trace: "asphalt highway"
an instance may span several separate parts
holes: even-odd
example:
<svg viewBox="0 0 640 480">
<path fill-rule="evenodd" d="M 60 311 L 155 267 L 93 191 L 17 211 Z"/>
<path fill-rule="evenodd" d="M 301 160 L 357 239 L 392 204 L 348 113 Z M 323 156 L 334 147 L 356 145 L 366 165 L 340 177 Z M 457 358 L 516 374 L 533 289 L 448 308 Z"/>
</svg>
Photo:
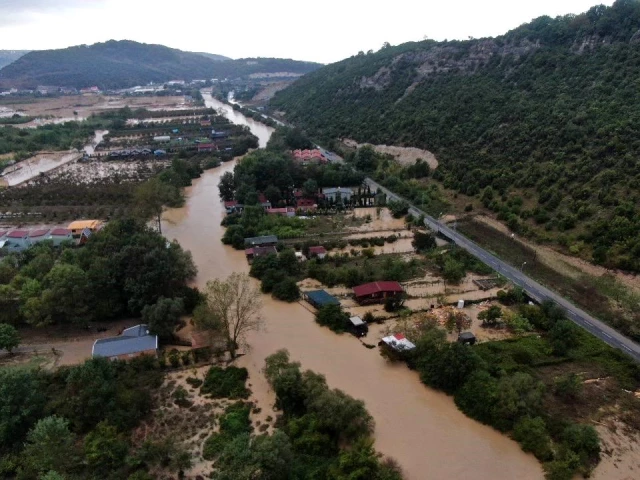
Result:
<svg viewBox="0 0 640 480">
<path fill-rule="evenodd" d="M 574 305 L 563 297 L 543 286 L 526 275 L 521 270 L 510 265 L 501 260 L 461 234 L 412 205 L 404 199 L 367 177 L 364 181 L 373 189 L 379 189 L 386 194 L 388 198 L 407 202 L 410 206 L 409 211 L 415 217 L 424 216 L 426 226 L 432 230 L 441 234 L 502 275 L 516 285 L 521 286 L 530 297 L 538 302 L 551 300 L 564 309 L 568 318 L 609 345 L 622 351 L 640 362 L 640 346 L 636 343 Z"/>
<path fill-rule="evenodd" d="M 568 318 L 609 345 L 631 356 L 636 361 L 640 362 L 640 345 L 615 330 L 576 306 L 558 294 L 550 290 L 524 274 L 522 270 L 509 265 L 453 229 L 417 208 L 405 199 L 382 186 L 370 178 L 366 178 L 365 182 L 373 189 L 379 189 L 386 194 L 388 198 L 406 202 L 410 206 L 409 213 L 416 217 L 424 216 L 426 226 L 435 232 L 439 233 L 502 275 L 514 284 L 519 286 L 533 299 L 540 303 L 548 300 L 552 301 L 564 309 Z M 343 163 L 343 159 L 334 153 L 317 146 L 321 153 L 332 162 Z"/>
</svg>

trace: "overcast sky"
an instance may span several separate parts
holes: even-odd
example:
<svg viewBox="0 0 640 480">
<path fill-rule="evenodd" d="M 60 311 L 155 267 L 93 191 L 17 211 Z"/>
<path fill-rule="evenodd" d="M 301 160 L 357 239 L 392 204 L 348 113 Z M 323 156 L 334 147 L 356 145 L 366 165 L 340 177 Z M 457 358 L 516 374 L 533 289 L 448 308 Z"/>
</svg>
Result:
<svg viewBox="0 0 640 480">
<path fill-rule="evenodd" d="M 216 53 L 234 58 L 251 57 L 279 57 L 330 63 L 369 49 L 378 50 L 385 41 L 394 45 L 427 37 L 435 40 L 475 38 L 500 35 L 540 15 L 553 16 L 583 12 L 599 2 L 610 6 L 614 0 L 459 0 L 327 0 L 310 2 L 302 0 L 156 0 L 0 0 L 0 49 L 50 49 L 105 41 L 127 39 L 148 43 L 157 43 L 184 50 Z"/>
</svg>

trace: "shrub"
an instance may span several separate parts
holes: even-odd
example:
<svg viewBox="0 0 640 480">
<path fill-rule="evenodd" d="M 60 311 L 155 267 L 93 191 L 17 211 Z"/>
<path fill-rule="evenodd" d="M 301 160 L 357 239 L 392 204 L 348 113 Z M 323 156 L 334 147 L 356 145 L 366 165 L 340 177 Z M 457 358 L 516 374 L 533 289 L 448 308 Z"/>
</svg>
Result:
<svg viewBox="0 0 640 480">
<path fill-rule="evenodd" d="M 205 442 L 203 448 L 203 458 L 207 460 L 215 460 L 221 454 L 224 449 L 225 445 L 230 441 L 229 437 L 221 433 L 213 433 Z"/>
<path fill-rule="evenodd" d="M 521 444 L 522 448 L 525 452 L 531 452 L 537 458 L 542 461 L 548 461 L 554 456 L 551 447 L 551 439 L 548 433 L 544 420 L 539 417 L 524 417 L 516 423 L 513 433 L 513 438 Z"/>
<path fill-rule="evenodd" d="M 174 349 L 170 352 L 168 356 L 169 360 L 170 363 L 173 368 L 176 368 L 180 366 L 180 359 L 178 351 Z"/>
<path fill-rule="evenodd" d="M 201 393 L 210 395 L 214 398 L 248 398 L 249 392 L 245 385 L 248 375 L 246 368 L 240 368 L 232 366 L 225 368 L 214 366 L 209 369 L 201 389 Z"/>
<path fill-rule="evenodd" d="M 318 324 L 325 326 L 338 333 L 344 332 L 346 330 L 349 317 L 342 309 L 340 305 L 325 305 L 318 310 L 315 316 L 315 319 Z"/>
<path fill-rule="evenodd" d="M 300 291 L 295 279 L 288 277 L 273 286 L 272 295 L 277 299 L 289 302 L 294 302 L 300 298 Z"/>
<path fill-rule="evenodd" d="M 188 377 L 186 380 L 186 383 L 195 388 L 196 388 L 200 387 L 203 383 L 204 382 L 200 379 L 192 377 Z"/>
<path fill-rule="evenodd" d="M 191 364 L 192 352 L 188 350 L 182 353 L 181 357 L 183 365 L 185 365 L 186 366 Z"/>
</svg>

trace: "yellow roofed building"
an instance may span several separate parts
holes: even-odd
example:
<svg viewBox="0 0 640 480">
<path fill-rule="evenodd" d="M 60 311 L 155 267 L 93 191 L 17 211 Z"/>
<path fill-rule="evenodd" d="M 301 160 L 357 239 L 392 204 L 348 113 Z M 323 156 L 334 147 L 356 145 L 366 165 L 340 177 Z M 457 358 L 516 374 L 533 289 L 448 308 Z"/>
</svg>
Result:
<svg viewBox="0 0 640 480">
<path fill-rule="evenodd" d="M 79 237 L 85 229 L 89 229 L 92 232 L 96 232 L 104 226 L 104 222 L 100 220 L 77 220 L 69 224 L 67 228 L 72 232 L 73 237 Z"/>
</svg>

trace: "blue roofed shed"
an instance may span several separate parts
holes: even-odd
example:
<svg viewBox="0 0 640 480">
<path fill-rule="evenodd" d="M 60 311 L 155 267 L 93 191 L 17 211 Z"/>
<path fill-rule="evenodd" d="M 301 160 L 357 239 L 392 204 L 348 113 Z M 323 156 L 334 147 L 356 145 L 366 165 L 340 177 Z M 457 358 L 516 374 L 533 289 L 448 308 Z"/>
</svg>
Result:
<svg viewBox="0 0 640 480">
<path fill-rule="evenodd" d="M 145 354 L 152 355 L 156 355 L 158 347 L 158 336 L 149 334 L 147 325 L 141 324 L 124 330 L 120 336 L 101 339 L 96 340 L 93 345 L 92 354 L 93 357 L 106 357 L 112 359 L 125 359 L 134 357 Z"/>
<path fill-rule="evenodd" d="M 338 299 L 330 294 L 324 290 L 316 290 L 314 291 L 304 292 L 304 297 L 307 301 L 309 303 L 316 308 L 320 308 L 326 305 L 334 304 L 339 305 L 340 303 Z"/>
</svg>

